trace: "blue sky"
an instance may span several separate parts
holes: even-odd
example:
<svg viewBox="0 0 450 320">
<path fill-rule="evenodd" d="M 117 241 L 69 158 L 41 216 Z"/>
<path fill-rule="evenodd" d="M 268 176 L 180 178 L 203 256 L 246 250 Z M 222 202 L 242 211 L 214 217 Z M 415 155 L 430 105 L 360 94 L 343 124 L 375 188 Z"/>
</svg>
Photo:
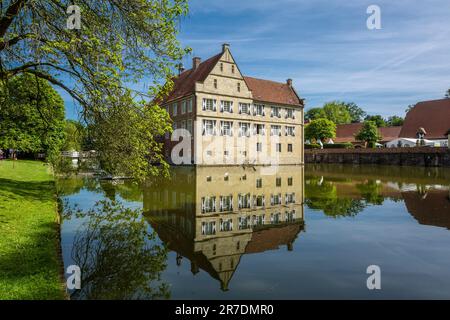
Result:
<svg viewBox="0 0 450 320">
<path fill-rule="evenodd" d="M 403 116 L 407 106 L 423 100 L 442 98 L 450 85 L 450 0 L 432 0 L 428 1 L 410 0 L 371 1 L 361 0 L 348 1 L 338 0 L 226 0 L 191 0 L 189 15 L 180 21 L 180 38 L 182 45 L 193 48 L 193 54 L 185 58 L 183 64 L 190 69 L 192 56 L 199 56 L 205 59 L 219 52 L 223 42 L 230 43 L 232 52 L 242 72 L 246 75 L 284 82 L 288 78 L 292 78 L 299 94 L 306 99 L 306 110 L 332 100 L 353 101 L 369 113 L 387 116 L 396 114 Z M 367 7 L 374 4 L 381 8 L 381 30 L 368 30 L 365 22 L 369 16 L 366 12 Z M 69 101 L 67 116 L 75 117 Z"/>
</svg>

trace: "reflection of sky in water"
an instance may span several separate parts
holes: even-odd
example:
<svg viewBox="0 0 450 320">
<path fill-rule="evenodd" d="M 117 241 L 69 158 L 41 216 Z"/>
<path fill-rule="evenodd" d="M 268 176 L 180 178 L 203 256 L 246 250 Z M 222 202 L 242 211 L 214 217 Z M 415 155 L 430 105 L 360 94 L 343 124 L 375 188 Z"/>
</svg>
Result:
<svg viewBox="0 0 450 320">
<path fill-rule="evenodd" d="M 305 230 L 299 233 L 293 245 L 293 251 L 288 251 L 286 245 L 281 245 L 278 249 L 242 255 L 230 282 L 228 291 L 221 291 L 219 282 L 201 268 L 195 276 L 191 271 L 191 263 L 186 257 L 182 258 L 180 266 L 176 265 L 176 253 L 172 251 L 168 254 L 167 267 L 161 276 L 170 286 L 171 298 L 199 299 L 203 298 L 234 299 L 248 298 L 253 299 L 347 298 L 450 298 L 450 231 L 444 227 L 450 217 L 448 187 L 429 178 L 429 186 L 412 189 L 412 182 L 377 180 L 382 190 L 376 190 L 384 198 L 381 205 L 365 204 L 355 216 L 328 216 L 319 209 L 312 209 L 305 205 Z M 62 229 L 63 253 L 66 266 L 70 260 L 70 250 L 74 235 L 81 223 L 80 219 L 65 220 Z M 90 208 L 105 195 L 82 189 L 79 193 L 64 197 L 72 204 L 78 204 L 79 208 L 85 210 Z M 366 287 L 366 267 L 373 264 L 380 265 L 382 274 L 382 291 L 369 291 Z M 350 195 L 364 201 L 353 188 L 362 183 L 360 178 L 354 181 L 349 174 L 346 181 L 333 182 L 338 194 Z M 116 194 L 116 199 L 133 208 L 142 208 L 142 202 L 126 201 Z M 319 176 L 318 179 L 328 182 L 334 179 Z M 368 192 L 361 186 L 358 192 Z M 429 199 L 423 195 L 430 191 Z M 310 182 L 306 186 L 307 195 Z M 417 190 L 422 190 L 420 195 Z"/>
</svg>

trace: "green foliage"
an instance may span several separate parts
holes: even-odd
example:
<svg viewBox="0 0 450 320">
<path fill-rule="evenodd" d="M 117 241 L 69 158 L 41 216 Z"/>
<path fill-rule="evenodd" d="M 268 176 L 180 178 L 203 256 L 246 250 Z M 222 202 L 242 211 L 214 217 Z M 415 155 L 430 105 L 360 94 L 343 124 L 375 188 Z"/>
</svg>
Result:
<svg viewBox="0 0 450 320">
<path fill-rule="evenodd" d="M 76 217 L 85 221 L 75 236 L 71 257 L 76 265 L 80 266 L 82 278 L 81 280 L 82 288 L 71 293 L 71 299 L 107 299 L 111 300 L 138 299 L 170 299 L 170 290 L 168 285 L 161 280 L 161 272 L 165 270 L 167 258 L 167 248 L 156 241 L 156 232 L 148 230 L 148 223 L 142 215 L 142 211 L 127 208 L 119 202 L 112 200 L 101 200 L 93 208 L 86 211 L 76 210 L 67 210 L 65 214 L 66 218 Z"/>
<path fill-rule="evenodd" d="M 65 140 L 63 145 L 62 150 L 67 151 L 80 151 L 84 150 L 84 147 L 86 143 L 87 136 L 86 129 L 80 122 L 73 120 L 66 120 L 65 125 Z"/>
<path fill-rule="evenodd" d="M 24 74 L 12 78 L 2 85 L 0 83 L 0 148 L 5 149 L 12 149 L 28 153 L 35 153 L 42 152 L 46 153 L 49 160 L 54 161 L 57 157 L 65 137 L 64 130 L 64 103 L 61 97 L 51 86 L 47 81 L 28 74 Z"/>
<path fill-rule="evenodd" d="M 315 120 L 321 118 L 326 118 L 325 112 L 324 112 L 322 108 L 316 107 L 317 108 L 312 108 L 305 113 L 305 120 L 309 120 L 310 121 Z"/>
<path fill-rule="evenodd" d="M 57 222 L 56 202 L 54 181 L 47 165 L 37 161 L 14 161 L 15 168 L 13 170 L 13 161 L 2 160 L 0 164 L 0 270 L 0 300 L 64 299 L 63 285 L 60 278 L 61 268 L 59 254 L 59 228 Z"/>
<path fill-rule="evenodd" d="M 304 147 L 306 149 L 319 149 L 321 148 L 319 144 L 311 143 L 313 144 L 305 144 Z"/>
<path fill-rule="evenodd" d="M 324 144 L 323 147 L 325 149 L 347 149 L 354 148 L 353 144 L 348 142 L 346 143 L 340 143 L 328 144 Z"/>
<path fill-rule="evenodd" d="M 408 105 L 408 106 L 405 111 L 405 113 L 407 113 L 412 109 L 413 109 L 415 105 Z"/>
<path fill-rule="evenodd" d="M 404 118 L 400 117 L 401 116 L 397 116 L 393 115 L 395 116 L 391 116 L 387 119 L 386 124 L 388 126 L 402 126 L 404 122 Z"/>
<path fill-rule="evenodd" d="M 305 128 L 305 138 L 309 140 L 319 140 L 324 141 L 328 138 L 334 138 L 336 134 L 336 125 L 331 121 L 327 119 L 322 118 L 311 121 Z"/>
<path fill-rule="evenodd" d="M 365 121 L 371 121 L 375 123 L 377 127 L 386 127 L 387 125 L 387 124 L 384 118 L 380 115 L 370 115 L 365 118 Z"/>
<path fill-rule="evenodd" d="M 147 106 L 146 104 L 134 102 L 130 94 L 121 97 L 119 101 L 109 104 L 110 106 L 96 121 L 96 129 L 92 134 L 92 138 L 98 151 L 97 155 L 102 169 L 111 174 L 116 175 L 121 175 L 132 176 L 139 180 L 143 180 L 149 175 L 167 174 L 168 164 L 164 161 L 162 153 L 162 143 L 158 142 L 157 137 L 164 135 L 164 133 L 171 130 L 169 114 L 163 109 L 158 106 Z M 160 166 L 152 166 L 151 163 L 160 163 Z"/>
<path fill-rule="evenodd" d="M 102 162 L 106 169 L 127 169 L 121 174 L 130 174 L 139 178 L 146 174 L 156 173 L 149 163 L 161 161 L 160 150 L 149 144 L 150 152 L 142 146 L 148 142 L 149 134 L 159 133 L 168 117 L 155 117 L 150 124 L 146 115 L 141 120 L 136 114 L 144 112 L 140 100 L 145 100 L 151 109 L 158 109 L 149 101 L 154 101 L 168 93 L 173 84 L 171 80 L 175 66 L 191 49 L 181 47 L 177 39 L 180 19 L 188 13 L 187 0 L 139 0 L 115 1 L 77 0 L 75 4 L 81 8 L 81 30 L 67 30 L 66 25 L 67 15 L 66 10 L 71 1 L 63 0 L 33 0 L 4 0 L 0 8 L 0 79 L 7 79 L 18 74 L 30 74 L 49 81 L 67 92 L 82 108 L 81 116 L 89 131 L 89 136 L 99 137 L 106 128 L 108 133 L 114 133 L 114 138 L 125 140 L 115 132 L 122 131 L 124 127 L 131 131 L 126 134 L 127 138 L 131 137 L 133 141 L 128 148 L 102 149 L 107 146 L 105 139 L 93 140 L 93 147 L 102 154 Z M 132 97 L 128 87 L 142 81 L 144 77 L 150 82 L 140 88 L 147 88 L 140 91 L 132 90 Z M 124 113 L 131 117 L 136 129 L 127 124 L 123 125 Z M 115 161 L 122 158 L 129 162 L 129 166 L 116 165 Z M 116 114 L 110 110 L 116 110 L 119 106 L 125 110 Z M 143 134 L 136 133 L 137 128 L 147 128 Z M 134 157 L 130 157 L 129 148 L 137 147 L 132 153 Z M 138 112 L 134 110 L 139 102 Z M 148 160 L 144 166 L 144 159 Z"/>
<path fill-rule="evenodd" d="M 356 136 L 355 135 L 356 140 L 363 141 L 369 143 L 375 143 L 381 139 L 381 137 L 379 133 L 378 128 L 375 122 L 371 121 L 365 121 L 362 128 L 361 129 Z"/>
<path fill-rule="evenodd" d="M 450 98 L 450 89 L 448 89 L 445 95 L 445 98 Z"/>
<path fill-rule="evenodd" d="M 322 210 L 325 215 L 335 217 L 335 218 L 349 216 L 355 216 L 364 209 L 365 206 L 363 202 L 356 199 L 339 197 L 336 186 L 332 182 L 326 181 L 322 181 L 318 178 L 306 179 L 305 190 L 305 202 L 310 209 Z"/>
<path fill-rule="evenodd" d="M 336 124 L 346 124 L 351 122 L 352 118 L 350 113 L 345 103 L 337 101 L 327 102 L 323 107 L 323 110 L 325 114 L 325 118 L 335 123 Z"/>
<path fill-rule="evenodd" d="M 358 123 L 362 121 L 367 115 L 367 113 L 361 108 L 354 103 L 352 102 L 348 103 L 345 103 L 345 106 L 350 115 L 352 124 L 353 123 Z"/>
</svg>

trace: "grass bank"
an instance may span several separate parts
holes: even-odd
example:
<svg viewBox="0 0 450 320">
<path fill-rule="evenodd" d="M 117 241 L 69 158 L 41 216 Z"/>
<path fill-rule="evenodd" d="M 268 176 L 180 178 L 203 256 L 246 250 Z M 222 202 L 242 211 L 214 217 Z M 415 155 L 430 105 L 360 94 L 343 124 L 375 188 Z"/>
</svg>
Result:
<svg viewBox="0 0 450 320">
<path fill-rule="evenodd" d="M 48 168 L 44 163 L 35 161 L 16 161 L 13 168 L 13 162 L 4 160 L 0 162 L 0 299 L 64 299 L 65 295 L 61 279 L 61 265 L 59 253 L 59 228 L 56 211 L 57 207 L 54 179 Z"/>
</svg>

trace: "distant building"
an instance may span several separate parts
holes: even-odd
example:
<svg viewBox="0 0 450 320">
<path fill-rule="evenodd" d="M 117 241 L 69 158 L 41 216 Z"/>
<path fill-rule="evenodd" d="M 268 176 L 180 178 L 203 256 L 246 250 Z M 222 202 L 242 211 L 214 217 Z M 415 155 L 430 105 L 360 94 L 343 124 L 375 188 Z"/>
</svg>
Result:
<svg viewBox="0 0 450 320">
<path fill-rule="evenodd" d="M 402 129 L 400 133 L 400 137 L 405 138 L 419 139 L 421 138 L 432 141 L 435 146 L 448 146 L 449 142 L 450 120 L 450 99 L 442 99 L 438 100 L 425 101 L 417 103 L 407 114 Z"/>
<path fill-rule="evenodd" d="M 220 53 L 202 62 L 198 57 L 193 58 L 192 68 L 186 71 L 181 68 L 178 76 L 174 80 L 173 90 L 162 103 L 173 120 L 173 129 L 186 129 L 191 136 L 190 163 L 201 164 L 239 164 L 248 162 L 254 164 L 303 164 L 303 101 L 296 92 L 290 79 L 283 83 L 243 76 L 231 53 L 228 44 L 224 44 Z M 172 153 L 176 154 L 178 141 L 172 141 L 172 137 L 166 134 L 164 146 L 166 159 L 173 164 Z M 277 157 L 273 162 L 262 160 L 266 157 Z M 188 164 L 184 162 L 175 164 Z"/>
<path fill-rule="evenodd" d="M 363 123 L 352 123 L 350 124 L 341 124 L 336 126 L 336 137 L 331 141 L 334 143 L 351 143 L 356 146 L 363 146 L 364 142 L 356 140 L 355 136 L 359 133 L 363 126 Z M 399 137 L 400 132 L 402 128 L 401 126 L 397 126 L 393 127 L 380 127 L 379 132 L 382 138 L 379 142 L 384 145 L 388 142 L 395 139 Z"/>
</svg>

